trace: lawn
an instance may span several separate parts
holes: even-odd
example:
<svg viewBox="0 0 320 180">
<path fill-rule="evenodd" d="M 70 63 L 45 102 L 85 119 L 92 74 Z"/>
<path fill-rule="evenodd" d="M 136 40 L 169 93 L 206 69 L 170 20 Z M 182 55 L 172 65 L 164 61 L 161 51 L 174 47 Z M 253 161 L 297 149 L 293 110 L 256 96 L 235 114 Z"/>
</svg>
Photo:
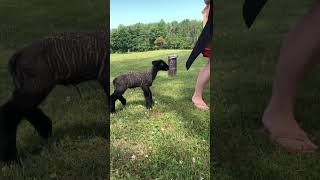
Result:
<svg viewBox="0 0 320 180">
<path fill-rule="evenodd" d="M 108 155 L 106 138 L 107 134 L 106 107 L 105 95 L 99 84 L 92 82 L 80 84 L 81 98 L 74 87 L 57 87 L 41 105 L 41 107 L 49 116 L 53 122 L 53 137 L 46 141 L 42 140 L 31 126 L 24 120 L 20 125 L 18 131 L 17 143 L 21 165 L 5 166 L 1 165 L 0 172 L 0 179 L 106 179 L 108 172 Z M 5 103 L 10 97 L 12 89 L 11 79 L 8 73 L 7 66 L 8 60 L 15 50 L 20 48 L 36 39 L 41 38 L 56 32 L 69 31 L 93 31 L 101 29 L 106 22 L 107 17 L 106 12 L 106 2 L 102 1 L 70 0 L 71 1 L 51 0 L 46 1 L 38 0 L 23 1 L 19 0 L 0 0 L 0 104 Z"/>
<path fill-rule="evenodd" d="M 159 72 L 151 88 L 155 102 L 154 106 L 151 110 L 147 110 L 144 105 L 144 99 L 143 94 L 140 88 L 130 89 L 125 92 L 124 96 L 127 100 L 127 105 L 123 110 L 119 101 L 116 107 L 119 111 L 110 117 L 111 131 L 111 179 L 209 179 L 209 125 L 210 113 L 195 108 L 191 101 L 191 97 L 193 92 L 197 74 L 206 62 L 205 58 L 199 57 L 189 71 L 186 71 L 185 64 L 187 58 L 191 51 L 189 50 L 161 50 L 154 51 L 124 54 L 111 54 L 111 81 L 118 75 L 131 71 L 142 71 L 151 68 L 151 61 L 160 58 L 167 62 L 167 56 L 171 54 L 178 54 L 177 76 L 170 77 L 167 72 Z M 204 93 L 206 102 L 210 99 L 208 86 Z M 113 89 L 112 83 L 110 83 L 112 93 Z"/>
<path fill-rule="evenodd" d="M 212 67 L 211 105 L 213 110 L 214 119 L 212 123 L 215 127 L 212 150 L 214 149 L 213 175 L 214 179 L 242 179 L 246 180 L 251 179 L 281 179 L 285 180 L 314 179 L 319 179 L 320 173 L 320 153 L 309 154 L 289 153 L 273 143 L 264 135 L 258 131 L 262 127 L 261 116 L 271 94 L 273 77 L 282 39 L 292 24 L 303 14 L 308 10 L 314 1 L 285 0 L 281 1 L 269 1 L 251 29 L 247 30 L 241 16 L 242 1 L 227 0 L 216 4 L 214 13 L 215 19 L 214 50 L 218 60 Z M 319 104 L 320 77 L 318 68 L 303 81 L 297 98 L 295 114 L 300 124 L 311 136 L 314 141 L 319 145 L 320 141 Z"/>
</svg>

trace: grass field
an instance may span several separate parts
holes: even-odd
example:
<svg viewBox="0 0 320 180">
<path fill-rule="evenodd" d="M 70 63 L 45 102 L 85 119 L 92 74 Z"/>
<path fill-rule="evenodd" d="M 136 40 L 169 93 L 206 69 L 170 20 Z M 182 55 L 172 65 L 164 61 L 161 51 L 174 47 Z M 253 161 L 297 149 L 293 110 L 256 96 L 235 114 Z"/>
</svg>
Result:
<svg viewBox="0 0 320 180">
<path fill-rule="evenodd" d="M 105 96 L 103 91 L 97 83 L 92 82 L 79 85 L 82 96 L 81 99 L 74 87 L 57 87 L 50 95 L 41 106 L 44 111 L 50 116 L 53 122 L 53 137 L 46 141 L 42 140 L 31 126 L 27 122 L 23 121 L 18 130 L 18 136 L 17 140 L 19 155 L 22 165 L 1 166 L 0 173 L 0 179 L 106 179 L 108 172 L 108 157 L 106 137 L 107 133 Z M 15 50 L 36 39 L 49 35 L 54 32 L 70 31 L 74 30 L 87 31 L 101 29 L 106 21 L 106 1 L 89 1 L 83 0 L 59 1 L 47 0 L 49 1 L 35 0 L 26 1 L 16 0 L 0 0 L 0 105 L 8 100 L 11 94 L 12 87 L 11 80 L 7 71 L 7 62 L 9 58 Z"/>
<path fill-rule="evenodd" d="M 177 76 L 173 77 L 169 77 L 167 72 L 159 72 L 158 75 L 151 88 L 155 102 L 154 106 L 151 110 L 147 110 L 144 105 L 144 99 L 143 94 L 140 88 L 131 90 L 127 90 L 124 96 L 127 100 L 127 107 L 110 116 L 111 122 L 111 179 L 209 179 L 209 112 L 202 111 L 195 108 L 191 102 L 191 98 L 194 88 L 195 80 L 200 69 L 206 62 L 205 58 L 200 57 L 188 72 L 185 68 L 185 62 L 191 50 L 161 50 L 140 53 L 120 54 L 111 54 L 111 80 L 113 80 L 116 76 L 129 71 L 141 71 L 151 68 L 151 61 L 160 58 L 166 61 L 169 54 L 178 54 Z M 204 93 L 206 101 L 209 101 L 209 86 Z M 120 101 L 115 108 L 121 109 Z M 111 92 L 113 92 L 113 87 L 111 83 Z"/>
<path fill-rule="evenodd" d="M 270 142 L 268 138 L 257 131 L 262 127 L 261 116 L 271 94 L 273 78 L 281 41 L 292 24 L 303 14 L 308 10 L 314 1 L 285 0 L 281 1 L 269 1 L 251 30 L 247 30 L 241 16 L 242 1 L 227 0 L 215 4 L 215 24 L 214 47 L 218 62 L 212 65 L 211 105 L 214 112 L 215 135 L 213 148 L 215 152 L 214 157 L 216 162 L 212 163 L 215 169 L 213 176 L 217 179 L 234 180 L 263 179 L 269 180 L 274 179 L 292 180 L 309 179 L 319 179 L 320 173 L 320 156 L 319 152 L 312 154 L 296 154 L 287 152 Z M 318 145 L 320 144 L 319 100 L 320 80 L 318 67 L 303 81 L 297 98 L 296 109 L 296 117 L 301 125 L 311 136 Z"/>
</svg>

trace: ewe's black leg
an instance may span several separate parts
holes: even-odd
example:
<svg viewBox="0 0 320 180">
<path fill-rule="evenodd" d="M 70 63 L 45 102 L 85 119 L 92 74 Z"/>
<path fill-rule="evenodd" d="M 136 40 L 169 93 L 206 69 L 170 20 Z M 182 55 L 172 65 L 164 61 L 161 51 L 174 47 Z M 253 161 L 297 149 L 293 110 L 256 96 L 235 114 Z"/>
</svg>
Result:
<svg viewBox="0 0 320 180">
<path fill-rule="evenodd" d="M 18 126 L 21 121 L 22 117 L 26 117 L 28 121 L 32 124 L 41 136 L 46 138 L 52 134 L 52 124 L 49 118 L 39 109 L 37 107 L 41 102 L 47 95 L 51 90 L 51 88 L 41 93 L 31 94 L 24 91 L 18 90 L 15 91 L 11 100 L 0 108 L 0 160 L 8 162 L 9 161 L 16 160 L 17 151 L 16 146 L 16 134 Z"/>
<path fill-rule="evenodd" d="M 50 119 L 47 115 L 45 115 L 41 109 L 36 107 L 47 97 L 47 95 L 51 92 L 52 88 L 49 88 L 44 90 L 40 93 L 27 93 L 18 91 L 14 92 L 14 97 L 15 103 L 18 108 L 21 112 L 24 117 L 30 122 L 39 134 L 41 137 L 46 138 L 50 137 L 52 134 L 52 123 Z"/>
<path fill-rule="evenodd" d="M 145 97 L 145 101 L 146 105 L 145 103 L 147 109 L 153 108 L 152 107 L 153 104 L 152 93 L 149 87 L 142 86 L 144 87 L 141 87 L 143 91 Z"/>
<path fill-rule="evenodd" d="M 16 133 L 18 124 L 22 120 L 22 116 L 17 109 L 12 101 L 9 101 L 1 107 L 0 112 L 0 160 L 6 162 L 17 160 L 16 137 Z"/>
<path fill-rule="evenodd" d="M 37 131 L 41 137 L 46 139 L 50 137 L 52 134 L 52 123 L 50 119 L 47 115 L 43 113 L 41 109 L 37 108 L 35 110 L 26 113 L 25 116 L 27 119 L 34 127 Z"/>
</svg>

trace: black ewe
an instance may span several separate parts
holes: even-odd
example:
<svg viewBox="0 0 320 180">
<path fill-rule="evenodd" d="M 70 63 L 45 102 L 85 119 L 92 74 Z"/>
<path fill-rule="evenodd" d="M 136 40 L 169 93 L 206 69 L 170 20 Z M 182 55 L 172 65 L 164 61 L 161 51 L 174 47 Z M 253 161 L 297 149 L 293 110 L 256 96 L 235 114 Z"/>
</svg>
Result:
<svg viewBox="0 0 320 180">
<path fill-rule="evenodd" d="M 111 112 L 115 112 L 115 103 L 118 98 L 121 102 L 124 107 L 126 104 L 126 99 L 122 96 L 125 91 L 129 88 L 132 88 L 141 87 L 144 93 L 145 98 L 146 108 L 152 108 L 153 102 L 152 97 L 152 93 L 149 87 L 153 85 L 152 84 L 157 75 L 158 71 L 167 71 L 169 70 L 169 66 L 162 60 L 154 60 L 156 61 L 152 61 L 152 69 L 144 72 L 131 72 L 127 74 L 121 75 L 117 77 L 113 80 L 113 84 L 115 89 L 113 94 L 111 95 L 110 100 L 110 110 Z"/>
<path fill-rule="evenodd" d="M 109 95 L 107 85 L 109 77 L 107 71 L 107 64 L 109 57 L 109 49 L 108 44 L 109 40 L 109 36 L 107 32 L 84 33 L 72 33 L 70 32 L 36 41 L 30 45 L 16 52 L 9 61 L 9 70 L 13 79 L 15 88 L 11 99 L 0 108 L 0 160 L 8 162 L 17 159 L 16 138 L 16 134 L 18 125 L 23 118 L 29 121 L 43 138 L 48 138 L 52 133 L 52 124 L 50 119 L 37 107 L 47 96 L 56 85 L 74 85 L 85 81 L 94 80 L 99 81 L 108 97 Z"/>
</svg>

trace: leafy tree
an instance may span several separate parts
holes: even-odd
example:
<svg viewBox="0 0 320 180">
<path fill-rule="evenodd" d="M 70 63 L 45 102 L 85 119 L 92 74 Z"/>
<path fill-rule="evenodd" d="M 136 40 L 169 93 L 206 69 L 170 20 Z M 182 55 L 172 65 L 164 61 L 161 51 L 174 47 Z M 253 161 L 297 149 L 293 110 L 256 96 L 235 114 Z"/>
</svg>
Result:
<svg viewBox="0 0 320 180">
<path fill-rule="evenodd" d="M 164 38 L 161 36 L 157 38 L 156 39 L 154 42 L 155 45 L 157 49 L 159 49 L 163 48 L 163 47 L 166 43 Z"/>
<path fill-rule="evenodd" d="M 172 49 L 191 49 L 194 45 L 198 38 L 202 30 L 202 21 L 192 20 L 187 19 L 180 22 L 175 21 L 167 23 L 163 20 L 159 21 L 160 22 L 146 24 L 140 23 L 128 26 L 121 25 L 117 28 L 112 30 L 110 36 L 111 42 L 111 52 L 117 52 L 140 51 L 146 51 L 163 48 Z"/>
</svg>

